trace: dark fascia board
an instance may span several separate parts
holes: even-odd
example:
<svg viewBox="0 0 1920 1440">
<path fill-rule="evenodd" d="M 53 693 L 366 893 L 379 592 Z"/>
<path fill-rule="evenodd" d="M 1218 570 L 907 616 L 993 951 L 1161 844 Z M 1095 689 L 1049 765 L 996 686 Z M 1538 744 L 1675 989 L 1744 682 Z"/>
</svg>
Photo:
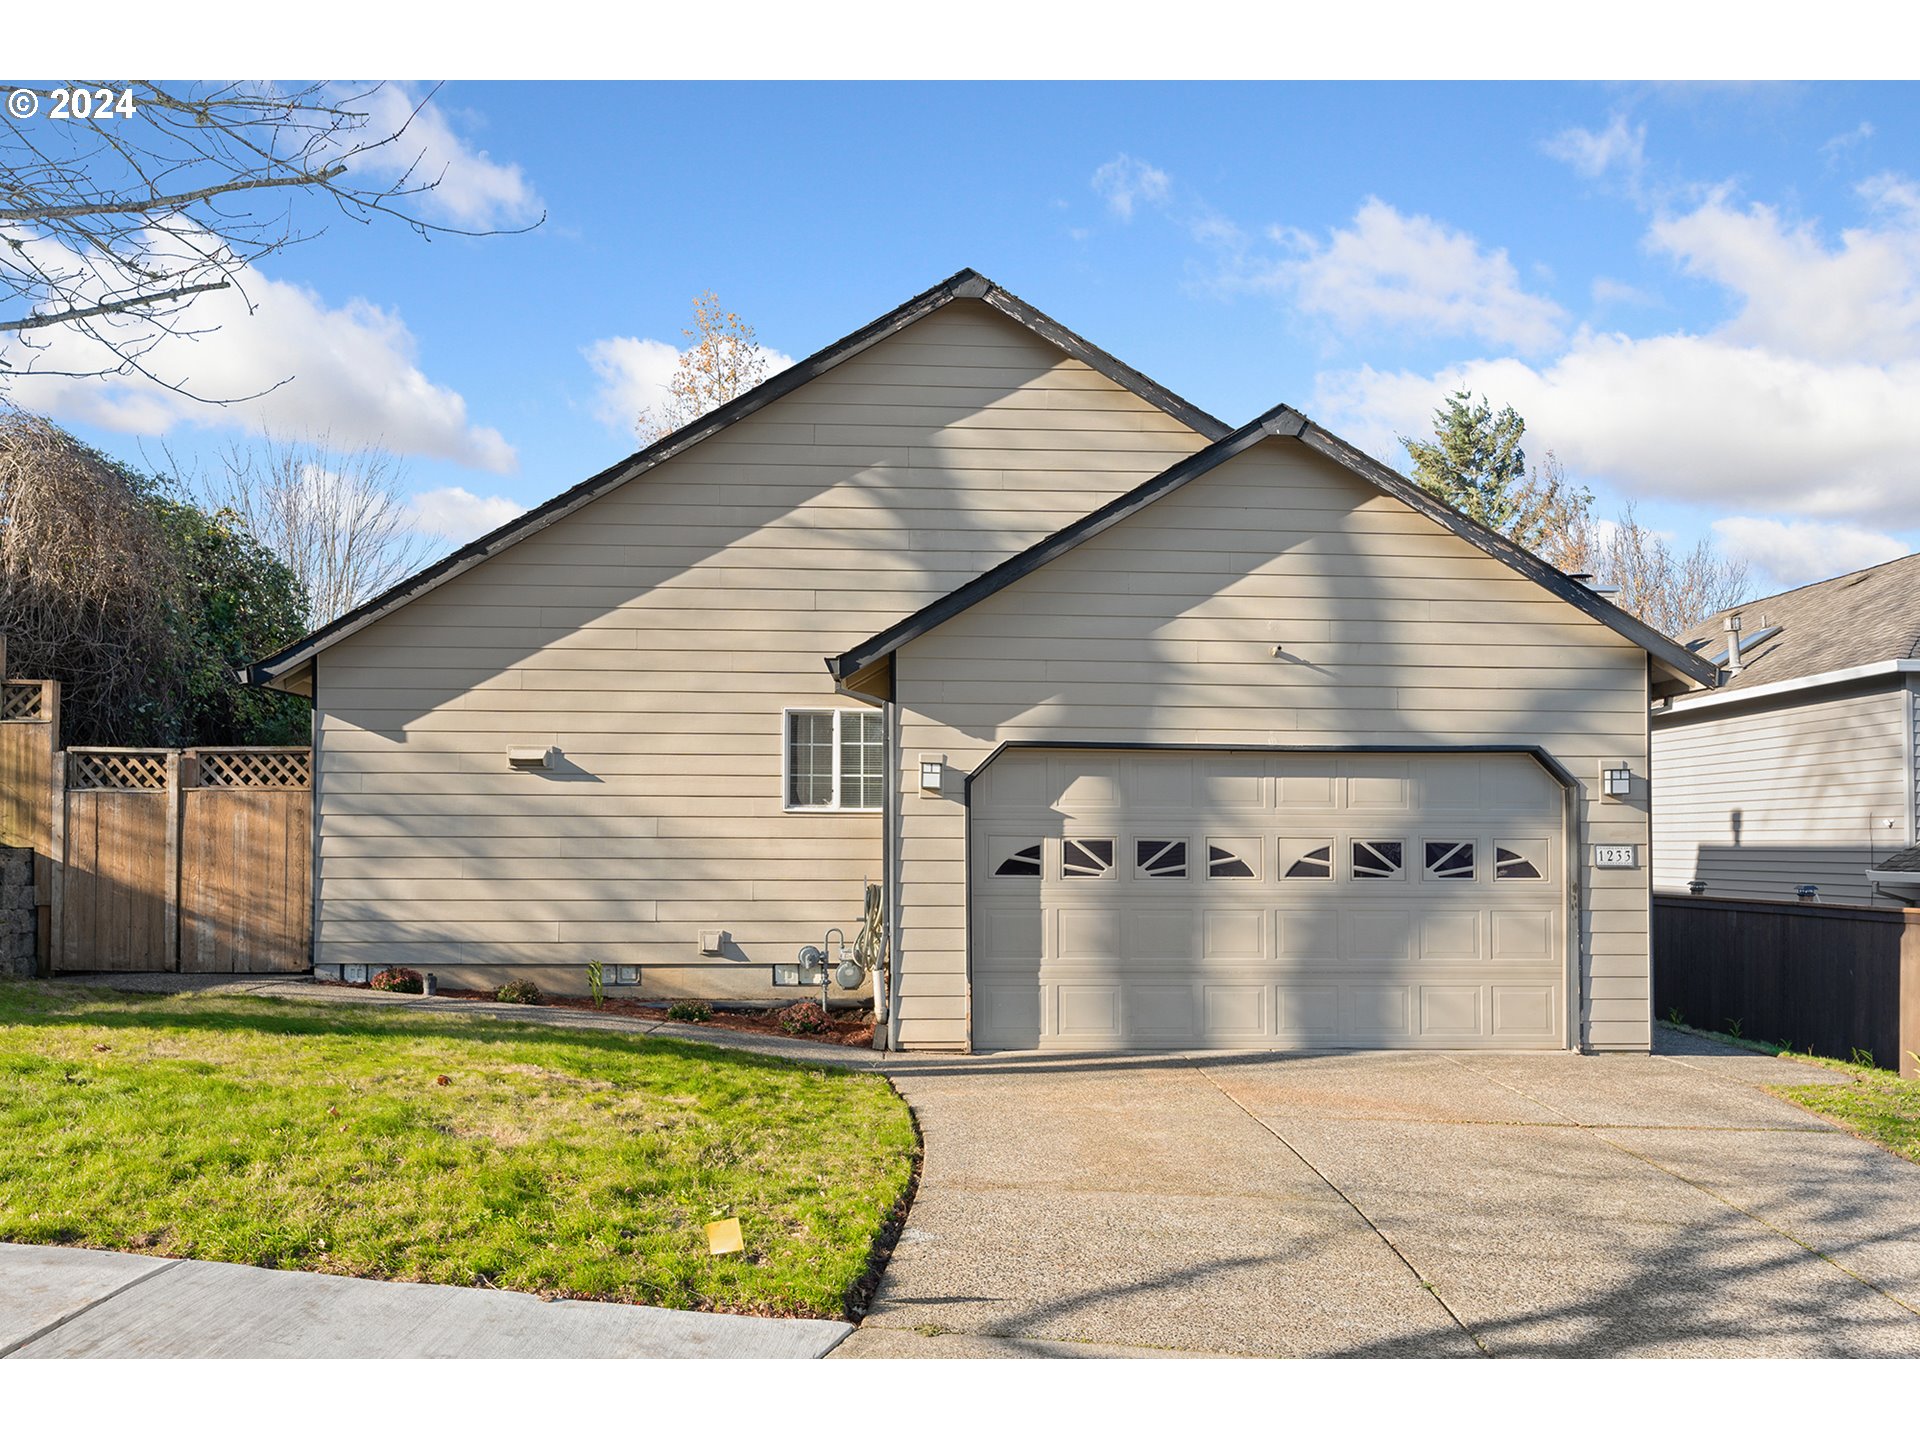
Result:
<svg viewBox="0 0 1920 1440">
<path fill-rule="evenodd" d="M 1177 464 L 849 651 L 826 661 L 828 670 L 841 681 L 878 660 L 1252 446 L 1270 438 L 1297 439 L 1618 632 L 1668 667 L 1709 687 L 1717 682 L 1717 668 L 1661 633 L 1644 624 L 1515 543 L 1452 509 L 1411 481 L 1368 457 L 1288 406 L 1280 405 Z"/>
<path fill-rule="evenodd" d="M 1229 433 L 1229 426 L 1096 346 L 969 267 L 713 411 L 463 547 L 282 650 L 235 672 L 243 684 L 268 685 L 289 675 L 322 650 L 601 496 L 805 385 L 813 379 L 958 299 L 979 300 L 1214 442 Z"/>
</svg>

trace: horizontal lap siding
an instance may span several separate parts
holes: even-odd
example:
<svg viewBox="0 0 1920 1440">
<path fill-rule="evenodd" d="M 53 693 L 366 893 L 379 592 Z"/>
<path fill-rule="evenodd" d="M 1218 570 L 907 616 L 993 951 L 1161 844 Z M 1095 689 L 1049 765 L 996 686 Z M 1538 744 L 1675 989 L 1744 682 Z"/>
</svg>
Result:
<svg viewBox="0 0 1920 1440">
<path fill-rule="evenodd" d="M 1295 443 L 1271 440 L 1235 458 L 908 645 L 893 658 L 902 727 L 902 1043 L 937 1048 L 967 1044 L 964 808 L 955 799 L 924 797 L 917 789 L 918 757 L 941 754 L 960 772 L 972 771 L 1001 741 L 1209 745 L 1541 745 L 1581 782 L 1585 843 L 1647 843 L 1647 659 L 1641 649 L 1420 515 Z M 1586 871 L 1587 1041 L 1599 1048 L 1645 1048 L 1650 1042 L 1647 871 Z M 1602 762 L 1622 760 L 1640 777 L 1631 801 L 1603 801 L 1592 793 Z"/>
<path fill-rule="evenodd" d="M 488 966 L 520 966 L 540 984 L 580 990 L 588 960 L 647 965 L 649 992 L 768 997 L 768 966 L 858 917 L 861 881 L 881 878 L 878 815 L 788 815 L 781 809 L 783 707 L 864 706 L 833 693 L 823 662 L 1200 447 L 1201 439 L 1165 414 L 978 303 L 952 305 L 327 651 L 319 663 L 320 963 L 406 964 L 479 980 Z M 508 771 L 507 745 L 558 746 L 564 765 L 544 775 Z M 699 930 L 729 928 L 742 958 L 713 962 L 696 954 Z"/>
<path fill-rule="evenodd" d="M 1792 901 L 1797 885 L 1817 884 L 1823 902 L 1898 905 L 1899 901 L 1875 896 L 1864 873 L 1871 863 L 1913 843 L 1908 777 L 1908 701 L 1903 690 L 1888 690 L 1785 701 L 1745 713 L 1661 718 L 1654 729 L 1655 781 L 1658 799 L 1654 828 L 1655 885 L 1681 891 L 1695 878 L 1706 880 L 1710 896 Z"/>
</svg>

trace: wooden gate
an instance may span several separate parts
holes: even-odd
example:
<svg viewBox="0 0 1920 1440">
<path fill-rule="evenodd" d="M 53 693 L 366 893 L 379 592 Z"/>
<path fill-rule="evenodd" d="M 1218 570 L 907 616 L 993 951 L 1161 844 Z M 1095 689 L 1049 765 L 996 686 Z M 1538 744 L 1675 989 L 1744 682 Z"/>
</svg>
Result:
<svg viewBox="0 0 1920 1440">
<path fill-rule="evenodd" d="M 170 751 L 73 748 L 56 757 L 56 775 L 64 770 L 64 807 L 54 818 L 59 833 L 54 852 L 62 861 L 55 871 L 54 966 L 55 971 L 153 971 L 174 969 L 173 819 L 177 757 Z"/>
<path fill-rule="evenodd" d="M 179 969 L 191 973 L 251 973 L 307 970 L 311 929 L 311 821 L 310 752 L 303 749 L 251 748 L 187 751 L 182 760 L 182 826 L 180 842 Z"/>
</svg>

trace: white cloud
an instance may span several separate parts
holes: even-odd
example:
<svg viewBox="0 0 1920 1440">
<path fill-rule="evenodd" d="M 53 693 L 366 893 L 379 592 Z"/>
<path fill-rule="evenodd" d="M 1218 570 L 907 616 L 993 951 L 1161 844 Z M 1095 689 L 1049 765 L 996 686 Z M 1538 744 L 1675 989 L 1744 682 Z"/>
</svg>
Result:
<svg viewBox="0 0 1920 1440">
<path fill-rule="evenodd" d="M 1574 473 L 1613 482 L 1630 495 L 1759 507 L 1797 516 L 1903 528 L 1911 525 L 1920 440 L 1920 194 L 1901 176 L 1880 176 L 1861 189 L 1873 222 L 1827 243 L 1812 224 L 1790 224 L 1769 206 L 1736 207 L 1723 193 L 1651 224 L 1647 244 L 1684 270 L 1726 289 L 1733 302 L 1731 319 L 1716 329 L 1641 337 L 1581 330 L 1555 358 L 1535 363 L 1492 357 L 1467 360 L 1431 375 L 1364 369 L 1320 377 L 1318 406 L 1377 454 L 1394 453 L 1394 435 L 1426 433 L 1433 408 L 1446 393 L 1463 387 L 1515 408 L 1528 419 L 1533 446 L 1552 447 Z"/>
<path fill-rule="evenodd" d="M 1908 546 L 1890 535 L 1850 525 L 1801 521 L 1789 522 L 1750 516 L 1734 516 L 1714 521 L 1712 528 L 1724 550 L 1762 574 L 1771 585 L 1785 589 L 1880 564 L 1909 553 Z"/>
<path fill-rule="evenodd" d="M 663 406 L 681 353 L 675 346 L 659 340 L 630 337 L 610 337 L 593 342 L 582 351 L 600 379 L 594 407 L 595 416 L 612 428 L 630 431 L 639 416 Z"/>
<path fill-rule="evenodd" d="M 357 156 L 351 163 L 356 169 L 385 181 L 434 187 L 411 201 L 423 212 L 458 228 L 479 229 L 527 224 L 539 219 L 544 206 L 518 164 L 497 162 L 486 151 L 475 149 L 456 132 L 446 111 L 434 100 L 424 104 L 402 84 L 390 81 L 352 105 L 370 115 L 369 127 L 382 135 L 401 132 L 391 143 Z"/>
<path fill-rule="evenodd" d="M 403 455 L 430 456 L 504 474 L 516 468 L 515 451 L 496 430 L 471 423 L 463 396 L 428 379 L 417 363 L 417 343 L 398 313 L 357 297 L 335 308 L 304 286 L 272 279 L 255 269 L 234 288 L 198 296 L 179 322 L 193 334 L 156 333 L 131 320 L 116 327 L 124 338 L 153 341 L 139 361 L 150 374 L 100 375 L 119 362 L 98 343 L 69 325 L 35 332 L 33 350 L 16 339 L 0 347 L 0 363 L 12 367 L 6 393 L 18 406 L 128 434 L 163 435 L 180 424 L 293 434 L 326 433 L 347 445 L 374 444 Z M 70 271 L 81 263 L 48 241 L 27 241 L 37 263 Z M 160 260 L 178 239 L 157 241 Z"/>
<path fill-rule="evenodd" d="M 1757 204 L 1738 210 L 1719 194 L 1689 213 L 1655 220 L 1646 239 L 1651 250 L 1671 256 L 1686 273 L 1714 281 L 1741 298 L 1741 309 L 1721 332 L 1730 340 L 1760 345 L 1793 355 L 1853 362 L 1920 357 L 1920 217 L 1910 185 L 1883 175 L 1861 190 L 1882 215 L 1882 225 L 1842 231 L 1838 248 L 1828 247 L 1813 222 L 1787 223 L 1773 207 Z"/>
<path fill-rule="evenodd" d="M 1491 344 L 1532 353 L 1560 340 L 1566 315 L 1554 301 L 1525 291 L 1505 250 L 1485 250 L 1473 236 L 1425 215 L 1404 215 L 1386 202 L 1370 197 L 1360 206 L 1349 228 L 1335 229 L 1325 242 L 1298 229 L 1275 229 L 1269 235 L 1289 252 L 1276 260 L 1236 256 L 1225 284 L 1286 295 L 1301 312 L 1324 316 L 1346 330 L 1382 326 L 1421 333 L 1471 335 Z"/>
<path fill-rule="evenodd" d="M 410 501 L 416 529 L 460 544 L 496 529 L 524 512 L 525 506 L 503 496 L 479 496 L 459 486 L 449 486 L 417 493 Z"/>
<path fill-rule="evenodd" d="M 666 405 L 669 387 L 683 352 L 670 343 L 650 338 L 617 336 L 600 339 L 583 348 L 583 354 L 600 379 L 593 406 L 595 416 L 614 430 L 631 432 L 642 413 L 661 411 Z M 793 365 L 793 358 L 779 351 L 756 347 L 765 364 L 766 379 Z"/>
<path fill-rule="evenodd" d="M 1131 220 L 1137 204 L 1164 205 L 1170 197 L 1171 182 L 1168 174 L 1148 163 L 1122 153 L 1096 170 L 1091 179 L 1091 187 L 1105 199 L 1111 212 L 1123 220 Z"/>
<path fill-rule="evenodd" d="M 1872 138 L 1875 133 L 1875 128 L 1870 121 L 1863 120 L 1851 130 L 1834 136 L 1821 145 L 1820 152 L 1832 162 L 1846 152 Z"/>
<path fill-rule="evenodd" d="M 1541 367 L 1511 359 L 1470 361 L 1433 375 L 1362 370 L 1322 377 L 1316 403 L 1335 425 L 1352 424 L 1358 443 L 1391 444 L 1394 434 L 1425 434 L 1439 398 L 1463 387 L 1525 415 L 1533 444 L 1553 449 L 1574 473 L 1610 479 L 1634 494 L 1710 502 L 1737 495 L 1743 503 L 1825 517 L 1894 517 L 1911 513 L 1916 453 L 1920 455 L 1920 363 L 1888 367 L 1818 362 L 1687 333 L 1639 340 L 1620 334 L 1582 334 L 1564 355 Z"/>
<path fill-rule="evenodd" d="M 1635 184 L 1645 168 L 1645 125 L 1629 126 L 1624 115 L 1615 113 L 1604 131 L 1593 131 L 1578 127 L 1570 127 L 1544 142 L 1541 147 L 1546 154 L 1569 165 L 1579 174 L 1589 179 L 1598 179 L 1616 172 L 1629 184 Z"/>
<path fill-rule="evenodd" d="M 1658 298 L 1635 286 L 1606 276 L 1597 276 L 1591 281 L 1590 292 L 1593 303 L 1597 306 L 1617 306 L 1650 307 L 1660 305 Z"/>
</svg>

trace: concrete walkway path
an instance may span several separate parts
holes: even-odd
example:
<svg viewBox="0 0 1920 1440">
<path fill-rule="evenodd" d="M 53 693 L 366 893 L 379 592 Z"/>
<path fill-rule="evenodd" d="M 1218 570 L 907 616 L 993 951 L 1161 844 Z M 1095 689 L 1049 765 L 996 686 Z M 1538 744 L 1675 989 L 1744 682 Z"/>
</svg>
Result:
<svg viewBox="0 0 1920 1440">
<path fill-rule="evenodd" d="M 541 1300 L 525 1294 L 440 1285 L 409 1284 L 78 1249 L 0 1244 L 0 1358 L 819 1358 L 841 1342 L 852 1327 L 837 1321 L 772 1319 L 594 1302 Z"/>
<path fill-rule="evenodd" d="M 900 1058 L 887 1069 L 920 1118 L 927 1153 L 917 1198 L 868 1318 L 834 1358 L 1161 1353 L 1320 1356 L 1920 1356 L 1920 1168 L 1761 1091 L 1761 1084 L 1846 1083 L 1834 1073 L 1664 1032 L 1657 1056 L 1398 1054 Z"/>
</svg>

